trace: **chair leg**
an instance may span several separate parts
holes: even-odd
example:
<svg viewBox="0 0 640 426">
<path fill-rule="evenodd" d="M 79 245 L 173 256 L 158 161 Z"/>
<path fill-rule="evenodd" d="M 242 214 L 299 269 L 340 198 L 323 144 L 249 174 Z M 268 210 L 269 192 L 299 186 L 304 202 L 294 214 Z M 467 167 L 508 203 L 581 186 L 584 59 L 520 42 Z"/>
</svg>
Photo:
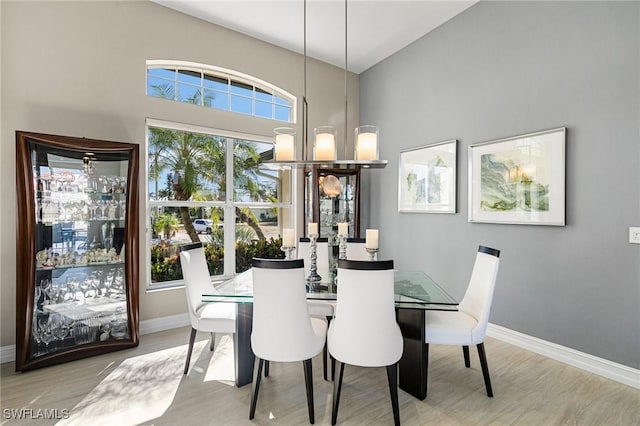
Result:
<svg viewBox="0 0 640 426">
<path fill-rule="evenodd" d="M 215 333 L 212 332 L 211 335 L 210 351 L 214 351 L 215 345 Z"/>
<path fill-rule="evenodd" d="M 491 385 L 486 355 L 483 342 L 479 344 L 477 344 L 477 348 L 482 370 L 486 389 L 487 395 L 489 397 L 493 397 L 492 387 Z"/>
<path fill-rule="evenodd" d="M 258 395 L 261 380 L 262 372 L 264 361 L 263 359 L 259 359 L 259 363 L 257 371 L 257 374 L 255 374 L 255 377 L 253 389 L 253 393 L 250 408 L 250 414 L 249 419 L 251 420 L 254 418 Z"/>
<path fill-rule="evenodd" d="M 465 345 L 463 347 L 462 345 L 464 358 L 465 367 L 470 368 L 470 361 L 469 350 L 469 346 Z"/>
<path fill-rule="evenodd" d="M 309 417 L 310 424 L 314 424 L 315 419 L 314 414 L 314 405 L 313 384 L 312 367 L 312 363 L 311 358 L 307 360 L 303 361 L 306 390 L 308 407 Z"/>
<path fill-rule="evenodd" d="M 340 363 L 340 369 L 338 377 L 338 381 L 334 379 L 333 394 L 332 415 L 331 424 L 335 425 L 337 421 L 337 417 L 339 405 L 339 402 L 343 377 L 345 363 Z"/>
<path fill-rule="evenodd" d="M 428 385 L 428 375 L 429 355 L 429 344 L 425 343 L 424 347 L 425 359 L 426 363 L 425 372 L 425 399 L 427 395 Z"/>
<path fill-rule="evenodd" d="M 327 358 L 328 354 L 327 343 L 325 339 L 325 344 L 323 350 L 323 377 L 326 382 L 327 380 L 327 375 L 328 377 L 327 368 Z M 330 316 L 326 316 L 327 322 L 327 326 L 329 326 L 331 322 L 332 317 Z M 334 379 L 335 375 L 334 371 L 332 369 L 332 380 Z M 333 364 L 333 368 L 335 369 L 335 364 Z"/>
<path fill-rule="evenodd" d="M 266 360 L 265 359 L 264 371 L 264 375 L 265 377 L 269 377 L 269 371 L 270 361 Z"/>
<path fill-rule="evenodd" d="M 399 406 L 398 399 L 398 368 L 397 370 L 398 363 L 391 365 L 386 367 L 388 379 L 391 400 L 393 413 L 394 417 L 394 424 L 397 426 L 401 425 L 400 424 Z"/>
<path fill-rule="evenodd" d="M 193 328 L 192 327 L 189 343 L 188 351 L 185 365 L 184 374 L 186 375 L 188 372 L 191 357 L 195 340 L 197 334 L 197 330 Z"/>
<path fill-rule="evenodd" d="M 327 380 L 327 344 L 325 340 L 325 344 L 323 350 L 323 377 L 326 382 Z"/>
</svg>

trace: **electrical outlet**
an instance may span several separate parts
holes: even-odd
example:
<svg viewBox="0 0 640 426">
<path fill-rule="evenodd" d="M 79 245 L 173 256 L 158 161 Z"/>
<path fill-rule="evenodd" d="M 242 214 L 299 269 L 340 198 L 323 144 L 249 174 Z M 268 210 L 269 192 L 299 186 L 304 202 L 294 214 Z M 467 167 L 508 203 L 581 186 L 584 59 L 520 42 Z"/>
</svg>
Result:
<svg viewBox="0 0 640 426">
<path fill-rule="evenodd" d="M 640 244 L 640 227 L 629 227 L 629 243 Z"/>
</svg>

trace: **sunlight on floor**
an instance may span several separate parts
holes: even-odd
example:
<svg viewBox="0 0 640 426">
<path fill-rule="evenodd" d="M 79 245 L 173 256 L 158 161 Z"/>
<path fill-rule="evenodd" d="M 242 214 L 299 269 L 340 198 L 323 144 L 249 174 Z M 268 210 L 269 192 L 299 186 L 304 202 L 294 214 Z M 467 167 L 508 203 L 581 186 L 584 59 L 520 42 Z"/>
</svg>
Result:
<svg viewBox="0 0 640 426">
<path fill-rule="evenodd" d="M 235 387 L 235 373 L 234 356 L 233 335 L 225 334 L 217 341 L 213 355 L 210 360 L 204 379 L 205 382 L 212 381 L 218 381 Z"/>
<path fill-rule="evenodd" d="M 171 405 L 183 377 L 183 371 L 188 345 L 184 345 L 127 359 L 126 359 L 99 384 L 78 404 L 71 411 L 70 418 L 56 423 L 60 425 L 87 425 L 87 419 L 91 419 L 91 425 L 114 425 L 137 424 L 160 417 Z M 192 360 L 198 359 L 202 351 L 207 345 L 208 341 L 201 341 L 194 345 Z"/>
</svg>

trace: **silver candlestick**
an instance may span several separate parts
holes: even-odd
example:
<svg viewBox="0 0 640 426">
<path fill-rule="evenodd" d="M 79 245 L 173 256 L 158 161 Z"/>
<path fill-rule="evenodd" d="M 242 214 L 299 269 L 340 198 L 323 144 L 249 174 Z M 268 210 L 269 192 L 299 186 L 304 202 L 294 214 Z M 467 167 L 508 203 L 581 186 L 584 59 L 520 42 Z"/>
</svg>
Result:
<svg viewBox="0 0 640 426">
<path fill-rule="evenodd" d="M 368 261 L 377 261 L 377 254 L 379 250 L 378 248 L 366 248 L 366 250 L 368 254 Z"/>
<path fill-rule="evenodd" d="M 291 247 L 288 247 L 282 246 L 281 249 L 285 254 L 285 260 L 289 260 L 293 259 L 293 255 L 292 254 L 296 247 L 295 246 Z"/>
<path fill-rule="evenodd" d="M 310 244 L 310 270 L 309 274 L 306 279 L 310 286 L 312 288 L 322 280 L 321 276 L 317 272 L 317 242 L 318 234 L 309 234 Z"/>
<path fill-rule="evenodd" d="M 346 252 L 347 246 L 347 241 L 346 243 L 347 238 L 346 235 L 338 235 L 339 247 L 339 254 L 338 259 L 341 260 L 346 260 L 347 258 Z"/>
</svg>

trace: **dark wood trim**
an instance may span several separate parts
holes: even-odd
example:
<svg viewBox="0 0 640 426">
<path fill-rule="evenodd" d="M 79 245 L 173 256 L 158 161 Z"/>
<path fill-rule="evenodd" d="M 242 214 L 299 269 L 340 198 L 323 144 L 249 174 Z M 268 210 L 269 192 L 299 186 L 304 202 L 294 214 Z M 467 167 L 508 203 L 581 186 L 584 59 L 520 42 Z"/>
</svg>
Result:
<svg viewBox="0 0 640 426">
<path fill-rule="evenodd" d="M 139 342 L 139 212 L 138 176 L 139 164 L 139 146 L 135 144 L 29 132 L 16 130 L 16 187 L 17 191 L 16 274 L 16 371 L 25 371 L 104 353 L 137 346 Z M 125 272 L 129 329 L 130 339 L 100 342 L 62 349 L 30 360 L 30 352 L 34 289 L 36 275 L 35 266 L 36 240 L 36 220 L 33 202 L 35 198 L 35 190 L 33 182 L 30 143 L 40 144 L 49 148 L 67 150 L 77 154 L 79 159 L 87 150 L 101 155 L 118 154 L 128 155 L 127 188 L 126 192 L 127 212 L 125 219 L 126 238 L 124 243 L 125 253 Z"/>
<path fill-rule="evenodd" d="M 421 400 L 425 400 L 427 393 L 427 379 L 428 345 L 424 343 L 425 335 L 425 310 L 421 309 L 408 309 L 396 308 L 397 321 L 400 327 L 403 339 L 403 353 L 399 363 L 399 387 L 406 392 Z"/>
<path fill-rule="evenodd" d="M 255 360 L 255 356 L 251 347 L 251 339 L 253 320 L 253 303 L 236 303 L 236 330 L 233 336 L 234 340 L 235 381 L 237 387 L 241 387 L 252 382 Z"/>
<path fill-rule="evenodd" d="M 193 243 L 185 244 L 179 246 L 179 252 L 181 252 L 195 249 L 202 248 L 203 248 L 203 243 L 201 242 L 197 242 Z"/>
<path fill-rule="evenodd" d="M 348 260 L 338 260 L 338 268 L 342 269 L 361 270 L 389 270 L 394 268 L 394 260 L 370 261 Z"/>
<path fill-rule="evenodd" d="M 484 246 L 479 246 L 478 251 L 478 252 L 483 253 L 494 256 L 498 258 L 500 257 L 500 250 L 499 250 Z"/>
<path fill-rule="evenodd" d="M 304 263 L 303 259 L 294 259 L 290 260 L 280 259 L 272 259 L 252 258 L 252 267 L 260 268 L 265 269 L 293 269 L 304 268 Z"/>
</svg>

